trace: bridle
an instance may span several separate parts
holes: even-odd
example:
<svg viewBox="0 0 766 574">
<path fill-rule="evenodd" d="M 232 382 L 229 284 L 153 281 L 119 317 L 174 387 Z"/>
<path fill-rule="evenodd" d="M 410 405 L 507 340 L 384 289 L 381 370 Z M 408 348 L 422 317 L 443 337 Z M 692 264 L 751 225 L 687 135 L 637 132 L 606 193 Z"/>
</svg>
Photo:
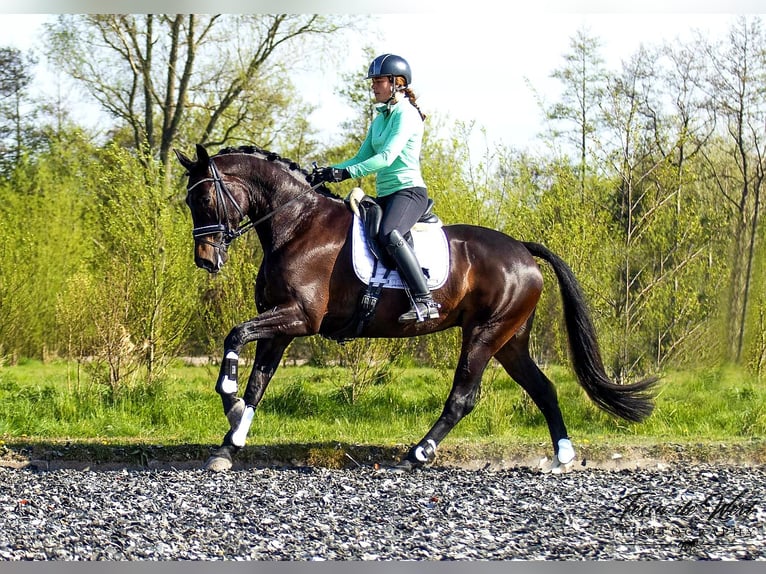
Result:
<svg viewBox="0 0 766 574">
<path fill-rule="evenodd" d="M 193 238 L 197 241 L 210 245 L 218 249 L 226 250 L 234 240 L 275 215 L 280 210 L 297 200 L 307 193 L 315 190 L 322 185 L 322 182 L 317 183 L 255 221 L 251 221 L 242 209 L 224 183 L 214 162 L 211 157 L 209 164 L 212 177 L 203 178 L 187 188 L 187 196 L 194 188 L 203 183 L 213 182 L 216 195 L 216 212 L 217 220 L 216 224 L 194 227 L 192 231 Z M 226 205 L 226 197 L 234 207 L 242 220 L 249 219 L 242 222 L 237 229 L 232 229 L 229 225 L 228 211 Z M 220 232 L 223 238 L 221 243 L 214 242 L 206 237 Z"/>
<path fill-rule="evenodd" d="M 216 208 L 217 224 L 193 227 L 192 234 L 194 239 L 218 248 L 226 249 L 232 241 L 243 234 L 255 225 L 250 221 L 243 222 L 237 229 L 232 229 L 229 225 L 228 211 L 226 203 L 227 198 L 237 211 L 241 220 L 246 217 L 239 204 L 225 185 L 213 160 L 211 158 L 209 165 L 212 176 L 200 180 L 187 188 L 187 196 L 195 188 L 202 183 L 213 182 L 216 196 Z M 207 239 L 207 236 L 216 234 L 221 233 L 223 238 L 221 244 Z"/>
</svg>

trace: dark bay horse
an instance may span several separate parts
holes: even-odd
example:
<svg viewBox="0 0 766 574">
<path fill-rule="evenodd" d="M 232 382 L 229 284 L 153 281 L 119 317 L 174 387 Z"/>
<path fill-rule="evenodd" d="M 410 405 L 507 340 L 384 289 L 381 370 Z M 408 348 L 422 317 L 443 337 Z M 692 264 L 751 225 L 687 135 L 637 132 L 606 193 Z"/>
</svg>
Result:
<svg viewBox="0 0 766 574">
<path fill-rule="evenodd" d="M 350 229 L 353 215 L 343 200 L 309 184 L 308 173 L 294 163 L 256 147 L 225 149 L 211 157 L 203 146 L 196 145 L 196 161 L 176 150 L 177 157 L 188 173 L 187 202 L 192 214 L 196 265 L 214 274 L 226 263 L 228 243 L 251 227 L 257 232 L 264 254 L 254 287 L 258 315 L 234 327 L 227 336 L 216 391 L 220 394 L 230 429 L 205 466 L 215 471 L 230 469 L 234 455 L 244 446 L 254 412 L 293 338 L 319 334 L 335 339 L 346 333 L 358 310 L 358 303 L 365 287 L 352 271 Z M 571 465 L 575 455 L 562 417 L 554 387 L 529 355 L 529 340 L 535 309 L 544 285 L 535 257 L 551 265 L 558 279 L 574 369 L 580 383 L 593 402 L 607 412 L 630 421 L 640 422 L 653 411 L 652 389 L 655 377 L 625 386 L 610 381 L 604 370 L 593 326 L 579 284 L 565 262 L 541 244 L 521 242 L 495 230 L 471 225 L 449 225 L 444 228 L 448 240 L 450 272 L 446 283 L 432 294 L 441 307 L 439 319 L 402 325 L 396 319 L 409 305 L 402 290 L 384 289 L 375 315 L 360 337 L 413 337 L 454 327 L 462 330 L 462 347 L 453 383 L 441 415 L 419 443 L 413 446 L 397 468 L 410 469 L 434 461 L 437 447 L 453 427 L 474 408 L 485 367 L 493 356 L 527 393 L 545 416 L 554 449 L 554 465 Z M 257 341 L 254 365 L 242 397 L 237 397 L 237 360 L 244 345 Z"/>
</svg>

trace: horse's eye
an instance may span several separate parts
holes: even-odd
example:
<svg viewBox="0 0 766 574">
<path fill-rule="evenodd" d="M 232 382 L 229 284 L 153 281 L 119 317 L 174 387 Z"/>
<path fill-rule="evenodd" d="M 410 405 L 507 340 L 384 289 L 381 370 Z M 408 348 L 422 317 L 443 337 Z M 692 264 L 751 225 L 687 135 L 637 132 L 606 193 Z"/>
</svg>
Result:
<svg viewBox="0 0 766 574">
<path fill-rule="evenodd" d="M 187 196 L 186 202 L 190 207 L 195 206 L 203 209 L 209 207 L 212 203 L 212 196 L 206 193 L 204 194 L 198 194 L 194 196 Z"/>
</svg>

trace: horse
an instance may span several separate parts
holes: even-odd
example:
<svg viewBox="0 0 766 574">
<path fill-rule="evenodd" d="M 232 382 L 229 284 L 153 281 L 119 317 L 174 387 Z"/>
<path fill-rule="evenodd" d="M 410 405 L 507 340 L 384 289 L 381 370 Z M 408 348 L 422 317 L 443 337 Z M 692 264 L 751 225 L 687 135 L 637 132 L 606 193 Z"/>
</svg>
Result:
<svg viewBox="0 0 766 574">
<path fill-rule="evenodd" d="M 552 468 L 570 469 L 575 458 L 553 385 L 530 356 L 529 343 L 536 306 L 543 290 L 543 277 L 535 259 L 541 259 L 551 266 L 558 281 L 574 373 L 589 398 L 603 411 L 631 422 L 642 422 L 654 409 L 652 388 L 658 379 L 654 376 L 629 384 L 613 383 L 605 372 L 595 331 L 582 289 L 567 263 L 540 243 L 519 241 L 499 231 L 476 225 L 459 224 L 443 226 L 449 249 L 449 274 L 444 284 L 432 293 L 441 310 L 438 319 L 401 324 L 397 317 L 410 306 L 405 292 L 399 289 L 381 289 L 378 308 L 361 333 L 353 330 L 365 286 L 353 272 L 350 233 L 353 215 L 346 202 L 321 184 L 312 185 L 311 174 L 294 162 L 254 145 L 222 149 L 212 157 L 201 143 L 196 145 L 196 160 L 174 149 L 187 178 L 186 202 L 192 214 L 195 265 L 215 275 L 228 260 L 227 246 L 236 238 L 253 228 L 264 251 L 255 286 L 256 316 L 233 327 L 224 340 L 224 351 L 216 386 L 230 428 L 204 466 L 213 471 L 229 470 L 237 453 L 243 448 L 255 411 L 293 338 L 318 334 L 332 339 L 355 338 L 404 338 L 420 336 L 455 327 L 462 331 L 462 345 L 451 388 L 439 418 L 420 440 L 390 470 L 408 471 L 434 463 L 437 448 L 457 423 L 472 411 L 478 398 L 483 372 L 493 357 L 526 392 L 545 417 L 553 447 Z M 242 397 L 238 396 L 238 358 L 244 346 L 256 341 L 254 362 Z"/>
</svg>

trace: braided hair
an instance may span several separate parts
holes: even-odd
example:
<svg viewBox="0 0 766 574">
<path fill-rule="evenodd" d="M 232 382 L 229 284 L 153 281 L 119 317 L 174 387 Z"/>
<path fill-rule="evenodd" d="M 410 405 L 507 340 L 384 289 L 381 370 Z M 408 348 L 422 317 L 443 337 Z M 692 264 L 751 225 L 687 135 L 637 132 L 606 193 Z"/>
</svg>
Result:
<svg viewBox="0 0 766 574">
<path fill-rule="evenodd" d="M 395 84 L 397 91 L 402 91 L 411 104 L 415 107 L 420 115 L 424 122 L 427 116 L 422 111 L 419 106 L 416 102 L 417 97 L 413 90 L 408 86 L 407 86 L 405 78 L 402 76 L 395 76 Z"/>
</svg>

